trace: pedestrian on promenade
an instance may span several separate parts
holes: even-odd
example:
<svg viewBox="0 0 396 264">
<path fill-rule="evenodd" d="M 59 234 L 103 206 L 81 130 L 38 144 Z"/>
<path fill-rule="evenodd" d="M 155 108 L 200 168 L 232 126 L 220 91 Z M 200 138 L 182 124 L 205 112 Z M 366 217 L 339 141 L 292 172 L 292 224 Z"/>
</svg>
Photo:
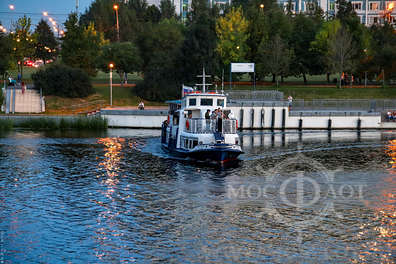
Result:
<svg viewBox="0 0 396 264">
<path fill-rule="evenodd" d="M 292 105 L 293 98 L 290 94 L 288 97 L 288 101 L 289 111 Z"/>
<path fill-rule="evenodd" d="M 141 100 L 138 106 L 139 111 L 140 110 L 144 110 L 144 102 L 142 101 Z"/>
</svg>

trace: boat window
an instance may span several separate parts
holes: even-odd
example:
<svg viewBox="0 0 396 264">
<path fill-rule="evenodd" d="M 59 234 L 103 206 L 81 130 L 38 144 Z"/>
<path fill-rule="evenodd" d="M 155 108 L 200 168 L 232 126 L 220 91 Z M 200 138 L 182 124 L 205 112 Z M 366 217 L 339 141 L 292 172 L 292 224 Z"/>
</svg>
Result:
<svg viewBox="0 0 396 264">
<path fill-rule="evenodd" d="M 224 106 L 224 99 L 217 99 L 217 106 L 225 107 Z"/>
<path fill-rule="evenodd" d="M 198 140 L 193 140 L 193 143 L 192 148 L 193 148 L 198 145 Z"/>
<path fill-rule="evenodd" d="M 201 98 L 201 105 L 204 106 L 213 106 L 213 99 L 203 98 Z"/>
<path fill-rule="evenodd" d="M 196 106 L 196 98 L 190 98 L 189 101 L 189 106 Z"/>
</svg>

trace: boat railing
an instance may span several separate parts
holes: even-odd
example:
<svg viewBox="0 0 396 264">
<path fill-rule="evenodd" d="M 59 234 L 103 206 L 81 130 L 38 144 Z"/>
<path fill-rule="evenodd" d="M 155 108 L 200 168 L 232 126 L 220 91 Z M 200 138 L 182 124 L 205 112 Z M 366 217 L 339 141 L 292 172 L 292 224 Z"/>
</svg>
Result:
<svg viewBox="0 0 396 264">
<path fill-rule="evenodd" d="M 237 131 L 237 120 L 235 119 L 222 119 L 222 124 L 220 127 L 218 124 L 218 120 L 216 119 L 193 118 L 192 118 L 186 120 L 185 132 L 201 134 L 210 134 L 216 132 L 221 132 L 224 134 L 235 134 Z"/>
</svg>

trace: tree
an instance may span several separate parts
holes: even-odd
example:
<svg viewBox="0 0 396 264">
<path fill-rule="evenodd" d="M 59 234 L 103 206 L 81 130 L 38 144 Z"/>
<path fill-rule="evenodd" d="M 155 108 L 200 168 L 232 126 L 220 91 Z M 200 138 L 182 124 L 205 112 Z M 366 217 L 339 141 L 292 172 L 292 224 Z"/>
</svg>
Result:
<svg viewBox="0 0 396 264">
<path fill-rule="evenodd" d="M 337 9 L 336 18 L 340 19 L 341 22 L 344 23 L 344 21 L 351 19 L 351 18 L 354 14 L 356 17 L 356 13 L 353 8 L 351 2 L 350 2 L 346 0 L 338 0 L 336 1 Z"/>
<path fill-rule="evenodd" d="M 248 30 L 248 21 L 243 17 L 242 8 L 240 7 L 238 8 L 232 8 L 230 12 L 225 15 L 225 17 L 221 17 L 217 20 L 216 27 L 216 33 L 219 40 L 217 44 L 216 50 L 220 57 L 222 61 L 223 65 L 228 65 L 232 62 L 240 62 L 245 60 L 248 51 L 248 47 L 246 42 L 249 37 Z"/>
<path fill-rule="evenodd" d="M 113 42 L 118 41 L 117 37 L 116 18 L 116 14 L 113 8 L 115 1 L 111 0 L 95 0 L 81 17 L 81 24 L 87 26 L 93 22 L 97 31 L 103 33 L 105 39 L 108 39 Z M 145 20 L 145 13 L 148 5 L 143 1 L 137 0 L 132 1 L 132 0 L 127 3 L 124 1 L 118 1 L 119 8 L 118 9 L 119 26 L 120 34 L 120 41 L 131 41 L 135 40 L 137 36 L 143 29 L 142 25 Z"/>
<path fill-rule="evenodd" d="M 182 72 L 181 76 L 184 82 L 189 82 L 194 80 L 196 75 L 202 72 L 202 67 L 205 66 L 207 72 L 214 74 L 217 68 L 217 60 L 215 51 L 217 38 L 215 28 L 216 24 L 217 8 L 210 8 L 208 2 L 205 0 L 192 0 L 192 10 L 189 14 L 187 22 L 187 29 L 185 34 L 185 38 L 182 49 L 182 55 L 179 61 L 180 63 L 180 68 Z"/>
<path fill-rule="evenodd" d="M 321 28 L 315 37 L 315 40 L 311 42 L 311 46 L 310 50 L 315 53 L 319 54 L 318 59 L 320 65 L 324 66 L 327 73 L 327 81 L 330 82 L 329 78 L 332 70 L 329 66 L 328 61 L 328 54 L 329 50 L 330 40 L 333 39 L 336 34 L 341 27 L 341 23 L 339 19 L 335 19 L 333 20 L 324 22 L 321 27 Z"/>
<path fill-rule="evenodd" d="M 116 71 L 124 81 L 124 82 L 128 81 L 124 78 L 127 76 L 123 73 L 130 73 L 141 70 L 141 59 L 137 47 L 133 43 L 129 42 L 123 42 L 119 43 L 118 42 L 114 43 L 108 44 L 102 47 L 101 57 L 99 57 L 99 67 L 102 71 L 107 72 L 109 71 L 109 63 L 113 63 Z"/>
<path fill-rule="evenodd" d="M 293 22 L 293 29 L 291 34 L 290 45 L 294 52 L 294 58 L 292 62 L 291 61 L 293 72 L 296 76 L 303 76 L 304 82 L 306 85 L 307 81 L 306 74 L 316 75 L 318 74 L 322 74 L 325 70 L 321 62 L 321 54 L 317 51 L 310 48 L 311 42 L 315 40 L 315 37 L 320 28 L 321 24 L 321 20 L 318 21 L 315 17 L 308 16 L 304 14 L 299 14 L 294 17 Z"/>
<path fill-rule="evenodd" d="M 354 63 L 353 58 L 355 52 L 352 43 L 352 38 L 349 33 L 345 28 L 341 27 L 337 32 L 330 40 L 329 44 L 328 57 L 328 62 L 329 68 L 333 70 L 334 72 L 339 73 L 340 79 L 339 84 L 340 89 L 342 84 L 341 81 L 341 77 L 344 71 L 352 71 L 354 67 Z"/>
<path fill-rule="evenodd" d="M 179 67 L 177 67 L 177 58 L 180 58 L 181 54 L 181 47 L 184 41 L 183 30 L 183 26 L 173 18 L 169 20 L 165 19 L 159 23 L 146 28 L 145 34 L 142 34 L 139 38 L 139 46 L 143 62 L 144 82 L 137 85 L 135 92 L 140 96 L 147 99 L 160 101 L 172 98 L 176 98 L 180 93 L 181 81 Z"/>
<path fill-rule="evenodd" d="M 35 48 L 35 38 L 32 34 L 30 30 L 31 24 L 31 19 L 25 15 L 19 19 L 14 26 L 14 31 L 15 33 L 11 35 L 12 40 L 13 52 L 13 56 L 18 66 L 18 71 L 23 78 L 23 61 L 25 57 L 32 57 L 34 54 Z"/>
<path fill-rule="evenodd" d="M 367 51 L 367 55 L 369 59 L 368 66 L 368 70 L 371 75 L 379 74 L 383 69 L 385 74 L 384 78 L 388 80 L 392 78 L 396 78 L 396 35 L 393 28 L 390 24 L 386 23 L 385 25 L 381 26 L 377 25 L 373 25 L 370 29 L 371 36 L 372 36 L 371 40 L 370 47 Z"/>
<path fill-rule="evenodd" d="M 263 40 L 260 45 L 258 51 L 260 59 L 257 64 L 257 71 L 264 76 L 270 73 L 275 77 L 277 85 L 278 87 L 278 75 L 286 75 L 288 72 L 290 63 L 293 57 L 292 51 L 288 48 L 286 43 L 281 39 L 280 35 L 276 35 L 273 40 L 267 41 Z"/>
<path fill-rule="evenodd" d="M 41 19 L 35 30 L 36 40 L 35 53 L 35 57 L 43 60 L 44 64 L 46 63 L 46 60 L 53 59 L 56 55 L 56 48 L 58 43 L 57 42 L 54 35 L 46 21 L 42 20 Z"/>
<path fill-rule="evenodd" d="M 258 0 L 251 1 L 248 11 L 249 26 L 248 30 L 249 36 L 248 41 L 249 49 L 248 58 L 252 61 L 256 62 L 260 60 L 260 56 L 258 52 L 261 41 L 272 41 L 276 35 L 279 35 L 285 43 L 289 43 L 292 26 L 291 19 L 279 6 L 276 1 L 268 0 L 262 2 Z M 258 71 L 256 75 L 259 78 L 265 78 Z M 261 4 L 265 4 L 263 8 L 260 7 Z M 275 79 L 273 79 L 274 83 Z"/>
<path fill-rule="evenodd" d="M 158 7 L 155 6 L 155 5 L 151 5 L 147 7 L 145 14 L 145 21 L 147 22 L 158 23 L 161 19 L 161 12 Z"/>
<path fill-rule="evenodd" d="M 63 38 L 61 54 L 63 62 L 71 67 L 83 69 L 85 72 L 91 76 L 95 76 L 97 71 L 96 70 L 96 59 L 99 54 L 100 48 L 105 42 L 102 35 L 95 30 L 93 23 L 92 23 L 86 27 L 78 24 L 78 19 L 76 13 L 70 14 L 68 19 L 65 23 L 66 30 L 65 37 Z"/>
<path fill-rule="evenodd" d="M 2 57 L 0 61 L 0 75 L 3 76 L 9 68 L 12 60 L 11 54 L 12 48 L 11 42 L 9 36 L 8 36 L 4 33 L 1 30 L 0 33 L 0 53 Z"/>
<path fill-rule="evenodd" d="M 170 0 L 161 0 L 160 5 L 161 19 L 168 19 L 175 18 L 176 16 L 175 10 L 175 6 L 173 4 Z"/>
</svg>

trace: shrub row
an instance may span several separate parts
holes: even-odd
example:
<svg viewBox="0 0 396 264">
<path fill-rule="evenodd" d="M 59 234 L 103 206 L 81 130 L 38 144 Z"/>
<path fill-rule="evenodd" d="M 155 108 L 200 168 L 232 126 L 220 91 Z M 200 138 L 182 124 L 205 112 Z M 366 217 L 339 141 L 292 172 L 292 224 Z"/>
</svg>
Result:
<svg viewBox="0 0 396 264">
<path fill-rule="evenodd" d="M 85 72 L 80 69 L 76 68 L 72 68 L 63 64 L 55 64 L 44 67 L 32 75 L 32 79 L 36 88 L 38 89 L 42 89 L 44 95 L 54 95 L 62 97 L 71 97 L 69 98 L 85 97 L 93 93 L 93 88 L 89 76 Z"/>
</svg>

